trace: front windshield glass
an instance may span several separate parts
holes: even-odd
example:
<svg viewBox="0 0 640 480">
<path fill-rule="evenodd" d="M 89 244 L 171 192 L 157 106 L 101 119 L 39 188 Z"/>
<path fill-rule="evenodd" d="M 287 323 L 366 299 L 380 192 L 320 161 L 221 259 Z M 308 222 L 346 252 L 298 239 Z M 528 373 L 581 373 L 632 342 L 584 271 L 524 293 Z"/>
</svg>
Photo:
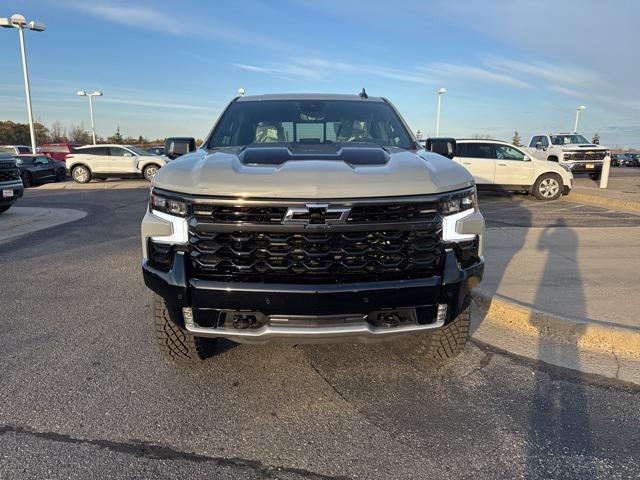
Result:
<svg viewBox="0 0 640 480">
<path fill-rule="evenodd" d="M 568 134 L 564 135 L 551 135 L 551 141 L 553 145 L 581 144 L 586 144 L 590 143 L 586 138 L 581 135 L 575 134 Z"/>
<path fill-rule="evenodd" d="M 139 156 L 148 156 L 149 154 L 149 152 L 140 148 L 133 146 L 127 146 L 126 148 L 130 150 Z"/>
<path fill-rule="evenodd" d="M 412 140 L 395 112 L 387 103 L 344 100 L 269 100 L 236 102 L 225 112 L 208 143 L 208 148 L 243 146 L 255 144 L 288 144 L 305 145 L 362 142 L 377 144 L 382 147 L 391 146 L 407 149 L 414 148 Z"/>
</svg>

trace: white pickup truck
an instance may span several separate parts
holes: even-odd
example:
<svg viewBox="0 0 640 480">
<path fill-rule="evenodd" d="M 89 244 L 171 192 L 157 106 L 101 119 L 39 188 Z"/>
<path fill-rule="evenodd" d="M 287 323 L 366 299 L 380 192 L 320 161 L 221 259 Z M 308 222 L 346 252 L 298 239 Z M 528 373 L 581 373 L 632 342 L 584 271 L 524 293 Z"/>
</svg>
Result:
<svg viewBox="0 0 640 480">
<path fill-rule="evenodd" d="M 537 159 L 557 162 L 563 164 L 573 173 L 588 173 L 591 178 L 596 180 L 600 179 L 603 163 L 605 158 L 609 152 L 607 147 L 602 146 L 591 143 L 582 135 L 575 133 L 562 133 L 558 134 L 545 134 L 533 136 L 528 147 L 523 148 Z"/>
</svg>

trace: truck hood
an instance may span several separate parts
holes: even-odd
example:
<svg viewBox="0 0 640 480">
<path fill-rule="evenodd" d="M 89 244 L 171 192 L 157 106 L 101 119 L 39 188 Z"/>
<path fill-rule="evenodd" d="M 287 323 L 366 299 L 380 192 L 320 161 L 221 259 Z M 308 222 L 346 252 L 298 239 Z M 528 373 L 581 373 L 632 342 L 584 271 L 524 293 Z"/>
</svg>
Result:
<svg viewBox="0 0 640 480">
<path fill-rule="evenodd" d="M 571 152 L 587 150 L 594 151 L 605 151 L 609 149 L 607 147 L 594 144 L 567 144 L 562 146 L 562 151 L 568 151 L 566 152 L 573 151 Z"/>
<path fill-rule="evenodd" d="M 442 156 L 422 150 L 412 151 L 397 149 L 367 148 L 365 152 L 361 149 L 345 149 L 335 150 L 330 154 L 311 150 L 302 153 L 275 147 L 261 147 L 240 149 L 210 150 L 200 149 L 170 162 L 158 171 L 152 182 L 152 186 L 176 192 L 201 195 L 252 198 L 292 198 L 309 199 L 332 198 L 358 198 L 434 194 L 466 188 L 475 184 L 472 176 L 462 167 Z M 371 162 L 367 160 L 363 153 L 370 153 Z"/>
</svg>

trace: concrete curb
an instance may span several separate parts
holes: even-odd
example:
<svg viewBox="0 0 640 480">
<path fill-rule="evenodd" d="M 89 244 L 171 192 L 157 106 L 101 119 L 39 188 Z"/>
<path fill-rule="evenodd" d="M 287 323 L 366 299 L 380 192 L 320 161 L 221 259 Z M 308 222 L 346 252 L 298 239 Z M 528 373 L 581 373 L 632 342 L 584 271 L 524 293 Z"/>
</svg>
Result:
<svg viewBox="0 0 640 480">
<path fill-rule="evenodd" d="M 472 317 L 472 336 L 480 341 L 516 354 L 588 373 L 593 373 L 633 383 L 640 384 L 640 331 L 622 326 L 600 324 L 578 321 L 546 313 L 511 302 L 497 295 L 491 296 L 476 289 L 473 293 L 473 301 L 476 308 Z"/>
<path fill-rule="evenodd" d="M 569 201 L 574 201 L 579 203 L 583 203 L 600 206 L 616 210 L 621 210 L 633 213 L 640 213 L 640 202 L 629 200 L 616 199 L 579 192 L 573 191 L 565 198 Z"/>
</svg>

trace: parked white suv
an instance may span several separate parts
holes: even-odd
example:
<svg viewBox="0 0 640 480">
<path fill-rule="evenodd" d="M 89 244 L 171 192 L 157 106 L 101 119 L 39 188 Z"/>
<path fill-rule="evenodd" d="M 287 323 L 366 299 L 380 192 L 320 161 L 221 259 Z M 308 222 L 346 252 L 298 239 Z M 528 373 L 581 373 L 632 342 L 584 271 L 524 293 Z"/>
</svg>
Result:
<svg viewBox="0 0 640 480">
<path fill-rule="evenodd" d="M 159 169 L 170 160 L 166 157 L 151 154 L 147 151 L 137 147 L 128 145 L 108 145 L 101 145 L 78 147 L 75 152 L 66 158 L 66 166 L 72 177 L 77 183 L 88 183 L 92 178 L 99 179 L 104 179 L 112 177 L 123 178 L 144 178 L 150 182 Z"/>
<path fill-rule="evenodd" d="M 526 191 L 541 200 L 553 200 L 569 193 L 571 189 L 573 176 L 571 172 L 561 164 L 538 160 L 533 158 L 522 149 L 498 140 L 460 139 L 457 143 L 453 160 L 465 167 L 474 177 L 478 188 L 493 189 L 505 191 Z"/>
</svg>

